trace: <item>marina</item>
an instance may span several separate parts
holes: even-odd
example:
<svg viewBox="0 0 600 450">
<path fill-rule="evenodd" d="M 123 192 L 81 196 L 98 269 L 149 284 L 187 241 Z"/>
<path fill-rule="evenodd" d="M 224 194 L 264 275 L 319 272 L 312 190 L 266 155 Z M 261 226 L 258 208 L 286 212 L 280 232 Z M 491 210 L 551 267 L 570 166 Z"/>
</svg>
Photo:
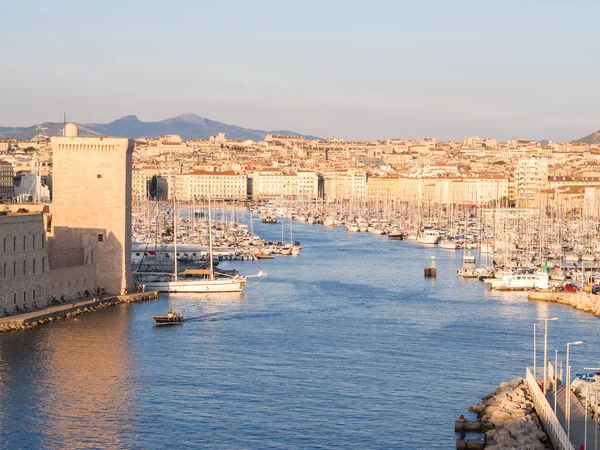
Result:
<svg viewBox="0 0 600 450">
<path fill-rule="evenodd" d="M 574 374 L 596 357 L 598 317 L 565 305 L 527 300 L 527 293 L 491 291 L 484 283 L 458 278 L 455 273 L 462 267 L 461 253 L 408 241 L 392 242 L 386 236 L 294 223 L 294 236 L 303 243 L 302 256 L 240 263 L 249 271 L 265 270 L 270 276 L 243 293 L 205 294 L 162 294 L 157 301 L 122 305 L 60 321 L 22 333 L 0 334 L 0 375 L 6 407 L 0 417 L 4 443 L 35 447 L 40 441 L 51 447 L 91 447 L 159 448 L 164 439 L 186 438 L 192 445 L 234 448 L 391 448 L 449 449 L 454 447 L 453 421 L 503 381 L 521 376 L 532 359 L 532 324 L 548 317 L 560 317 L 550 332 L 549 348 L 564 356 L 564 343 L 583 337 L 586 342 L 570 354 Z M 185 324 L 175 327 L 155 327 L 150 316 L 163 314 L 171 308 L 184 313 Z M 266 240 L 278 239 L 278 226 L 255 223 L 256 232 Z M 430 264 L 431 256 L 436 256 L 437 278 L 424 278 L 422 270 Z M 238 261 L 222 261 L 223 270 L 241 265 Z M 43 365 L 32 355 L 53 354 Z M 29 402 L 19 402 L 26 391 Z"/>
</svg>

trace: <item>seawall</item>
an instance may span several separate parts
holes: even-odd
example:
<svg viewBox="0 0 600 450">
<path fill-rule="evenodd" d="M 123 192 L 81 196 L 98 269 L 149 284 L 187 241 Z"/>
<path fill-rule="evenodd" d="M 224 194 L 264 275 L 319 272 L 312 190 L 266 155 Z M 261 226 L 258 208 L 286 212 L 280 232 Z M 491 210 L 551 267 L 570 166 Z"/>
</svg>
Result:
<svg viewBox="0 0 600 450">
<path fill-rule="evenodd" d="M 528 299 L 531 300 L 554 302 L 570 306 L 582 311 L 591 313 L 597 316 L 600 316 L 600 295 L 596 295 L 584 292 L 560 292 L 538 291 L 531 291 L 528 295 Z"/>
</svg>

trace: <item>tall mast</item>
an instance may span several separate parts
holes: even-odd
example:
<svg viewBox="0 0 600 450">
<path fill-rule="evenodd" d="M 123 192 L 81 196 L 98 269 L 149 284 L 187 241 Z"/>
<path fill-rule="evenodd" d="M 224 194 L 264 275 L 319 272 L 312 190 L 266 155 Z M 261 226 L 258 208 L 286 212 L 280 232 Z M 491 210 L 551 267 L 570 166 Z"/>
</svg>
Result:
<svg viewBox="0 0 600 450">
<path fill-rule="evenodd" d="M 214 280 L 213 258 L 212 239 L 212 225 L 211 202 L 211 198 L 209 193 L 208 200 L 208 213 L 209 245 L 209 262 L 210 274 L 211 280 Z"/>
<path fill-rule="evenodd" d="M 176 204 L 176 200 L 174 197 L 173 210 L 173 235 L 174 257 L 174 281 L 177 281 L 178 272 L 177 249 L 177 215 Z"/>
</svg>

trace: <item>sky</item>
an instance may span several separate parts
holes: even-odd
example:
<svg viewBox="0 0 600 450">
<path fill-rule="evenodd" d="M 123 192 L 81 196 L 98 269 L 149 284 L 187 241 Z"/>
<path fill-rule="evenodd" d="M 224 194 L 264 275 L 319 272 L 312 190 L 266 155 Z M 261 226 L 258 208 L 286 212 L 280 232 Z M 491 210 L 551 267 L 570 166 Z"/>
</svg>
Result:
<svg viewBox="0 0 600 450">
<path fill-rule="evenodd" d="M 461 0 L 366 1 L 196 0 L 77 0 L 2 0 L 0 4 L 0 126 L 27 126 L 46 121 L 62 121 L 64 111 L 75 122 L 108 122 L 132 113 L 144 121 L 160 120 L 189 112 L 211 119 L 248 128 L 268 130 L 287 129 L 306 134 L 347 139 L 430 138 L 463 140 L 465 136 L 495 137 L 502 141 L 512 137 L 569 141 L 600 129 L 600 59 L 598 55 L 600 5 L 599 1 Z"/>
</svg>

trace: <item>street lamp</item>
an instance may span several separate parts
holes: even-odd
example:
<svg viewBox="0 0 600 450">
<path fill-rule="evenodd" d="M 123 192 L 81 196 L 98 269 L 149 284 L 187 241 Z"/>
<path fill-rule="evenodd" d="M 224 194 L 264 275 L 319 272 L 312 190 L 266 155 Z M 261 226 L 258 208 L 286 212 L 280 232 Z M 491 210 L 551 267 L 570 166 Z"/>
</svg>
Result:
<svg viewBox="0 0 600 450">
<path fill-rule="evenodd" d="M 554 382 L 553 386 L 554 392 L 554 411 L 556 415 L 557 394 L 557 380 L 558 360 L 558 350 L 555 350 L 555 355 L 554 376 Z"/>
<path fill-rule="evenodd" d="M 557 317 L 552 317 L 554 318 L 541 319 L 545 321 L 544 342 L 544 372 L 543 392 L 546 393 L 547 387 L 547 345 L 548 325 L 548 321 L 555 321 L 560 319 Z"/>
<path fill-rule="evenodd" d="M 570 367 L 569 363 L 570 351 L 570 345 L 578 345 L 583 344 L 583 341 L 575 341 L 566 344 L 566 369 L 567 375 L 566 380 L 567 380 L 565 393 L 566 399 L 565 419 L 567 423 L 567 435 L 570 440 Z"/>
<path fill-rule="evenodd" d="M 536 350 L 536 325 L 534 322 L 533 327 L 533 332 L 534 336 L 533 345 L 533 359 L 534 375 L 534 379 L 538 380 L 537 379 L 537 369 Z"/>
</svg>

